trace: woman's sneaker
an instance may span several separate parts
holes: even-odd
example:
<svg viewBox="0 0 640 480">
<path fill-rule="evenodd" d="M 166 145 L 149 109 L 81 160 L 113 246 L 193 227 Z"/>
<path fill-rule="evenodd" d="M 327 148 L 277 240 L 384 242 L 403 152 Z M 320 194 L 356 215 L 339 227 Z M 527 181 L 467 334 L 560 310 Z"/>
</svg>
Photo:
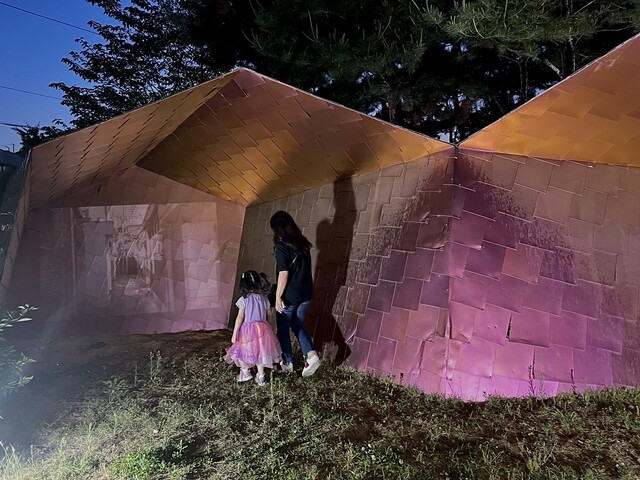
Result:
<svg viewBox="0 0 640 480">
<path fill-rule="evenodd" d="M 284 363 L 282 360 L 280 363 L 280 368 L 279 372 L 282 373 L 292 373 L 293 371 L 293 364 L 291 363 Z"/>
<path fill-rule="evenodd" d="M 266 383 L 265 375 L 256 375 L 255 380 L 256 384 L 261 387 L 266 386 L 267 382 Z"/>
<path fill-rule="evenodd" d="M 249 370 L 241 370 L 239 374 L 237 375 L 236 380 L 238 383 L 245 382 L 250 380 L 254 377 L 253 376 Z"/>
<path fill-rule="evenodd" d="M 307 377 L 313 375 L 319 367 L 321 362 L 320 363 L 319 355 L 315 354 L 309 358 L 307 358 L 302 374 L 303 377 Z"/>
</svg>

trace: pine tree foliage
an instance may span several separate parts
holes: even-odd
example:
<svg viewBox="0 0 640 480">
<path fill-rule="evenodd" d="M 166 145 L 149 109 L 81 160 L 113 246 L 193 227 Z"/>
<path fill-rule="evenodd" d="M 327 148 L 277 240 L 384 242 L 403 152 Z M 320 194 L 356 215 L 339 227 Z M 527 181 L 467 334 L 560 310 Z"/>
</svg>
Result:
<svg viewBox="0 0 640 480">
<path fill-rule="evenodd" d="M 114 21 L 113 25 L 90 24 L 104 39 L 96 44 L 80 38 L 78 52 L 72 52 L 64 61 L 88 86 L 56 84 L 75 118 L 71 125 L 79 129 L 177 92 L 239 66 L 247 66 L 282 81 L 397 124 L 456 142 L 485 126 L 633 35 L 640 27 L 640 0 L 621 0 L 615 3 L 601 0 L 265 0 L 133 0 L 125 7 L 120 0 L 87 0 L 101 7 Z"/>
</svg>

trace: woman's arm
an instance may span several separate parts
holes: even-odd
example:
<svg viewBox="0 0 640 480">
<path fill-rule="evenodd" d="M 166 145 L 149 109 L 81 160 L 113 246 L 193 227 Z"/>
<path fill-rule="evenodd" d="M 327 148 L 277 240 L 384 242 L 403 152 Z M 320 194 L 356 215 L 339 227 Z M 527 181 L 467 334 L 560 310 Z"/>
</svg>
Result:
<svg viewBox="0 0 640 480">
<path fill-rule="evenodd" d="M 238 331 L 242 324 L 244 319 L 245 309 L 243 308 L 239 308 L 238 314 L 236 318 L 235 324 L 231 340 L 233 344 L 235 342 L 236 344 Z"/>
<path fill-rule="evenodd" d="M 278 313 L 283 313 L 284 307 L 282 300 L 282 296 L 286 287 L 288 281 L 288 277 L 289 271 L 280 271 L 278 275 L 277 282 L 276 295 L 275 304 L 275 308 Z"/>
</svg>

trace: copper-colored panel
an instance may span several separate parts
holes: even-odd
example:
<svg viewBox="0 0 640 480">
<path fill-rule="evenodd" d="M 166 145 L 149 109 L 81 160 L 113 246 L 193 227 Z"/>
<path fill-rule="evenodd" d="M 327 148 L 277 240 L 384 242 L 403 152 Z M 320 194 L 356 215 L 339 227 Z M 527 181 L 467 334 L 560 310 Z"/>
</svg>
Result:
<svg viewBox="0 0 640 480">
<path fill-rule="evenodd" d="M 67 135 L 51 142 L 34 148 L 32 155 L 34 166 L 32 178 L 32 204 L 37 207 L 45 205 L 52 199 L 59 198 L 76 186 L 104 178 L 119 170 L 125 169 L 135 164 L 156 145 L 189 119 L 189 124 L 201 123 L 189 118 L 209 97 L 217 93 L 219 87 L 227 83 L 232 77 L 228 75 L 212 81 L 89 128 Z M 56 164 L 51 162 L 53 150 L 59 162 L 56 169 Z M 55 182 L 51 181 L 54 171 L 58 172 Z M 98 170 L 100 176 L 94 177 Z"/>
<path fill-rule="evenodd" d="M 33 201 L 36 206 L 45 204 L 48 199 L 62 196 L 70 189 L 99 179 L 136 164 L 209 193 L 244 204 L 257 202 L 331 182 L 340 177 L 369 172 L 418 159 L 428 154 L 450 148 L 447 144 L 402 129 L 317 97 L 246 69 L 240 69 L 219 78 L 90 128 L 72 134 L 34 149 Z"/>
<path fill-rule="evenodd" d="M 640 157 L 637 153 L 640 142 L 640 129 L 638 123 L 638 103 L 640 99 L 640 35 L 638 35 L 509 114 L 462 142 L 462 147 L 503 153 L 598 163 L 640 166 Z"/>
</svg>

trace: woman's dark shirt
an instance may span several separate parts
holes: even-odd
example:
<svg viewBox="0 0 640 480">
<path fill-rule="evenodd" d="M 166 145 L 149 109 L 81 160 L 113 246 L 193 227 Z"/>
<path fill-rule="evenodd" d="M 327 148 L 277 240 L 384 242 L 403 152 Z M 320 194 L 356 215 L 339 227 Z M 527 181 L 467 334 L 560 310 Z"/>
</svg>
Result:
<svg viewBox="0 0 640 480">
<path fill-rule="evenodd" d="M 313 293 L 313 283 L 311 267 L 311 257 L 309 252 L 302 254 L 296 254 L 292 246 L 286 243 L 281 242 L 276 244 L 275 248 L 276 264 L 276 279 L 281 271 L 289 271 L 287 284 L 283 294 L 283 299 L 285 306 L 296 305 L 311 300 Z"/>
</svg>

